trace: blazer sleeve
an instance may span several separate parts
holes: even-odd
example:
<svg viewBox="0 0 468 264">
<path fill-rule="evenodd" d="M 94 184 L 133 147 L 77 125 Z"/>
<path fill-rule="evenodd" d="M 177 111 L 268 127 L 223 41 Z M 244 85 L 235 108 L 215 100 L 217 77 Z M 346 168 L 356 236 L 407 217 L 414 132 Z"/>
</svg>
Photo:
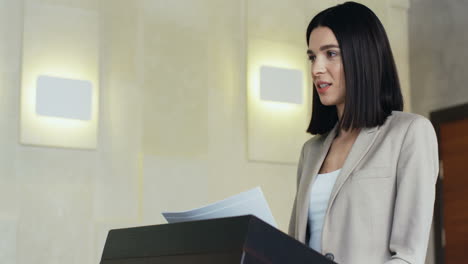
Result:
<svg viewBox="0 0 468 264">
<path fill-rule="evenodd" d="M 289 224 L 289 228 L 288 233 L 291 237 L 297 238 L 296 233 L 295 235 L 296 215 L 297 191 L 299 191 L 298 190 L 301 177 L 304 157 L 304 153 L 305 143 L 302 148 L 297 170 L 296 187 L 296 195 L 294 201 L 293 207 Z"/>
<path fill-rule="evenodd" d="M 438 175 L 439 165 L 437 139 L 434 129 L 430 121 L 421 117 L 412 121 L 408 128 L 400 150 L 397 166 L 396 184 L 397 188 L 393 220 L 390 239 L 389 247 L 392 257 L 386 264 L 406 263 L 417 264 L 424 263 L 427 249 L 433 213 L 433 209 L 435 198 L 435 186 Z"/>
</svg>

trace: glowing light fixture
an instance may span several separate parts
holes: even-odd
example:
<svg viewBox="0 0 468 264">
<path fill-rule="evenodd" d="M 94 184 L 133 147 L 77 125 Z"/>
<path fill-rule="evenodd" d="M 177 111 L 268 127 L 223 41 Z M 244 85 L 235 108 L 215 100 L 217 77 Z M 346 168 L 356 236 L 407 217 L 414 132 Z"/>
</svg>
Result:
<svg viewBox="0 0 468 264">
<path fill-rule="evenodd" d="M 72 7 L 66 7 L 38 1 L 25 1 L 24 12 L 21 87 L 20 127 L 20 143 L 27 145 L 83 149 L 95 149 L 97 145 L 97 137 L 99 114 L 99 13 L 95 11 Z"/>
<path fill-rule="evenodd" d="M 260 70 L 260 99 L 265 101 L 286 102 L 284 103 L 303 104 L 303 96 L 302 71 L 294 69 L 277 68 L 279 67 L 262 66 Z"/>
<path fill-rule="evenodd" d="M 310 118 L 309 114 L 310 102 L 310 89 L 305 88 L 311 86 L 305 73 L 310 72 L 309 64 L 304 58 L 304 48 L 301 44 L 297 46 L 289 43 L 260 39 L 253 36 L 248 38 L 247 53 L 247 133 L 248 159 L 252 161 L 286 163 L 291 164 L 297 163 L 297 156 L 303 144 L 310 136 L 305 133 L 304 128 Z"/>
<path fill-rule="evenodd" d="M 91 120 L 92 90 L 92 85 L 90 81 L 77 80 L 67 79 L 41 75 L 37 78 L 36 91 L 36 114 L 44 116 L 59 117 L 71 119 L 87 120 Z"/>
</svg>

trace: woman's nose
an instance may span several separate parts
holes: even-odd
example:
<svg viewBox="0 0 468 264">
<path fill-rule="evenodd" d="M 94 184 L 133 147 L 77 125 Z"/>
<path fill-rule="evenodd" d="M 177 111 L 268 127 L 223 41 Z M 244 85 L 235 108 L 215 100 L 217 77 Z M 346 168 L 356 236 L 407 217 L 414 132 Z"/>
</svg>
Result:
<svg viewBox="0 0 468 264">
<path fill-rule="evenodd" d="M 316 60 L 312 65 L 312 75 L 315 76 L 322 74 L 326 72 L 326 69 L 324 64 L 320 59 L 316 59 Z"/>
</svg>

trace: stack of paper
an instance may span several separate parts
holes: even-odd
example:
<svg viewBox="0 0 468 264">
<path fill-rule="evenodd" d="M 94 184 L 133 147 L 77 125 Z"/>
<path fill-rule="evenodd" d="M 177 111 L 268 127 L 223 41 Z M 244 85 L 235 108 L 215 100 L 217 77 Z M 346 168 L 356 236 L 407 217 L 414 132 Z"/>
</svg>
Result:
<svg viewBox="0 0 468 264">
<path fill-rule="evenodd" d="M 255 188 L 241 193 L 203 207 L 187 211 L 179 212 L 164 212 L 162 213 L 166 220 L 170 223 L 209 219 L 227 217 L 238 216 L 252 214 L 273 226 L 276 227 L 276 223 L 260 187 Z"/>
</svg>

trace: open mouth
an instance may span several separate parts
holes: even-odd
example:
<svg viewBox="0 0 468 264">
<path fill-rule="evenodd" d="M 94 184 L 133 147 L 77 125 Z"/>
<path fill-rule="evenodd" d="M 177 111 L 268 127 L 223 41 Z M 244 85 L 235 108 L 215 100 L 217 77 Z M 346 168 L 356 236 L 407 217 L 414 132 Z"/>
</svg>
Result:
<svg viewBox="0 0 468 264">
<path fill-rule="evenodd" d="M 321 83 L 317 85 L 316 84 L 317 90 L 319 93 L 323 93 L 324 92 L 330 88 L 332 84 L 330 83 Z"/>
</svg>

